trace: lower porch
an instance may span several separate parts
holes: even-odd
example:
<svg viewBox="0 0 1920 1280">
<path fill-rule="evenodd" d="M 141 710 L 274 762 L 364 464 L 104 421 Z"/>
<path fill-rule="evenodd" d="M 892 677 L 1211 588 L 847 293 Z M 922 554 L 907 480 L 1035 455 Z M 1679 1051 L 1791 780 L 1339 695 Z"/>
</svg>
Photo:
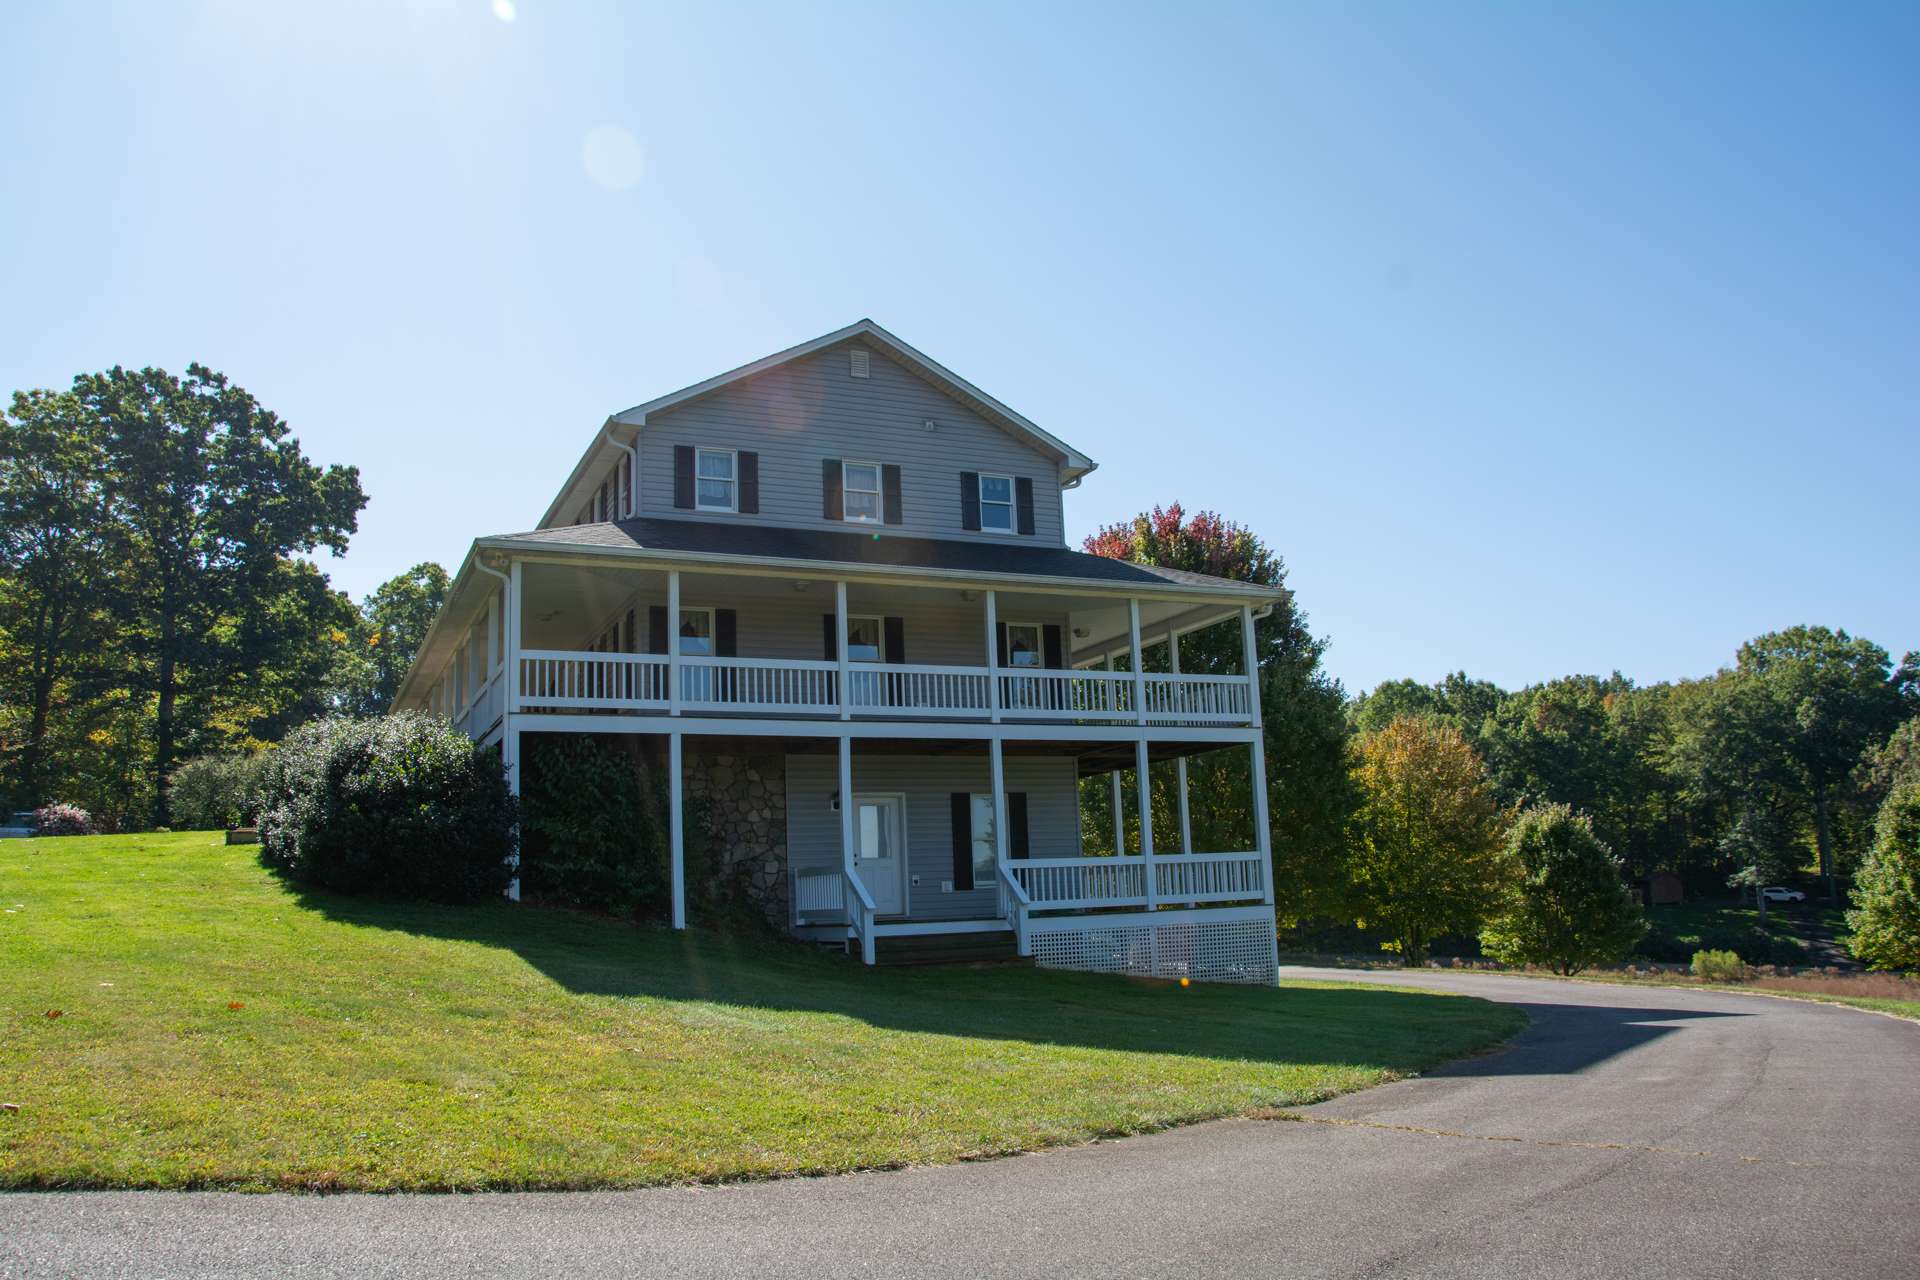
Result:
<svg viewBox="0 0 1920 1280">
<path fill-rule="evenodd" d="M 893 950 L 930 949 L 957 960 L 977 944 L 984 959 L 997 946 L 1046 966 L 1201 980 L 1271 982 L 1275 975 L 1272 894 L 1262 822 L 1249 822 L 1244 841 L 1219 850 L 1194 848 L 1185 823 L 1185 757 L 1225 749 L 1259 753 L 1259 743 L 1207 736 L 1181 741 L 1022 737 L 879 736 L 843 725 L 831 736 L 732 732 L 641 732 L 627 720 L 618 727 L 668 775 L 673 843 L 673 924 L 685 927 L 687 822 L 693 814 L 722 865 L 750 886 L 767 921 L 801 938 L 845 947 L 871 965 Z M 1119 816 L 1127 797 L 1137 806 L 1132 839 L 1083 835 L 1082 794 Z M 517 784 L 522 735 L 577 726 L 581 720 L 526 716 L 503 732 L 502 748 Z M 1159 778 L 1159 804 L 1178 803 L 1180 833 L 1173 848 L 1155 847 L 1152 775 Z M 1132 782 L 1121 780 L 1129 756 Z"/>
</svg>

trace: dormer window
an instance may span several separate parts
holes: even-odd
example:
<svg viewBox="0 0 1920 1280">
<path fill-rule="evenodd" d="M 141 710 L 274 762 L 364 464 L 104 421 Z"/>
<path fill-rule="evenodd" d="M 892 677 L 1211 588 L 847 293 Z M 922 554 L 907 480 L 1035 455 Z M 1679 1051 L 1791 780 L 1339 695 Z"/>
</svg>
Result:
<svg viewBox="0 0 1920 1280">
<path fill-rule="evenodd" d="M 881 468 L 878 464 L 859 462 L 843 462 L 843 486 L 844 520 L 851 522 L 882 522 Z"/>
<path fill-rule="evenodd" d="M 981 529 L 986 532 L 1013 533 L 1015 528 L 1014 487 L 1012 477 L 982 473 L 980 477 L 980 511 Z"/>
<path fill-rule="evenodd" d="M 733 450 L 699 448 L 696 452 L 696 508 L 701 511 L 732 512 L 737 510 L 736 487 L 737 483 L 736 456 Z"/>
</svg>

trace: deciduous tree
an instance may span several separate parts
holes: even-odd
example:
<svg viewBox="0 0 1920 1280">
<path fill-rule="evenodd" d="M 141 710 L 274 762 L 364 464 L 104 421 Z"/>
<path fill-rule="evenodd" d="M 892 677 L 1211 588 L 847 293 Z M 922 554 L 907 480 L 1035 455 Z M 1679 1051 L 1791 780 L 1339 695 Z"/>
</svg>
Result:
<svg viewBox="0 0 1920 1280">
<path fill-rule="evenodd" d="M 1846 917 L 1852 932 L 1850 950 L 1868 966 L 1880 969 L 1920 969 L 1920 783 L 1906 782 L 1896 787 L 1879 809 L 1874 847 L 1855 877 L 1851 908 Z"/>
<path fill-rule="evenodd" d="M 1458 729 L 1408 715 L 1359 740 L 1353 772 L 1360 797 L 1351 846 L 1352 885 L 1360 903 L 1359 924 L 1389 933 L 1406 966 L 1423 964 L 1433 939 L 1449 933 L 1475 933 L 1497 905 L 1511 873 L 1502 849 L 1503 820 L 1480 761 Z"/>
<path fill-rule="evenodd" d="M 1546 804 L 1522 811 L 1509 833 L 1506 852 L 1517 873 L 1498 914 L 1480 934 L 1486 953 L 1508 963 L 1541 964 L 1564 976 L 1624 957 L 1646 932 L 1645 917 L 1620 876 L 1620 863 L 1595 834 L 1590 820 L 1563 804 Z"/>
</svg>

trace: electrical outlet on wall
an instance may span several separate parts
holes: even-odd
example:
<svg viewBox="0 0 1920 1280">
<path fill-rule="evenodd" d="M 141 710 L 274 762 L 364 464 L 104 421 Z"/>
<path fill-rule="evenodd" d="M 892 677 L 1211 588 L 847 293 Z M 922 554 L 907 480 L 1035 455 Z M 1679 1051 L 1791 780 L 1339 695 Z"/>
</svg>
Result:
<svg viewBox="0 0 1920 1280">
<path fill-rule="evenodd" d="M 912 887 L 920 887 L 920 878 L 917 874 L 910 877 L 910 883 Z"/>
</svg>

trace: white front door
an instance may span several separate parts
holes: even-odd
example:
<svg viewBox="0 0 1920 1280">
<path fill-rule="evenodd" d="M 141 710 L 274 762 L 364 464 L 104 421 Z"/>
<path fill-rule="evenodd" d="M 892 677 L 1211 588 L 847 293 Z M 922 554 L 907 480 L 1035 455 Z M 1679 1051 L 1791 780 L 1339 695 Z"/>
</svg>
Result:
<svg viewBox="0 0 1920 1280">
<path fill-rule="evenodd" d="M 855 827 L 857 872 L 874 900 L 877 915 L 901 915 L 906 913 L 906 861 L 904 813 L 904 797 L 897 795 L 858 795 L 856 799 Z"/>
</svg>

